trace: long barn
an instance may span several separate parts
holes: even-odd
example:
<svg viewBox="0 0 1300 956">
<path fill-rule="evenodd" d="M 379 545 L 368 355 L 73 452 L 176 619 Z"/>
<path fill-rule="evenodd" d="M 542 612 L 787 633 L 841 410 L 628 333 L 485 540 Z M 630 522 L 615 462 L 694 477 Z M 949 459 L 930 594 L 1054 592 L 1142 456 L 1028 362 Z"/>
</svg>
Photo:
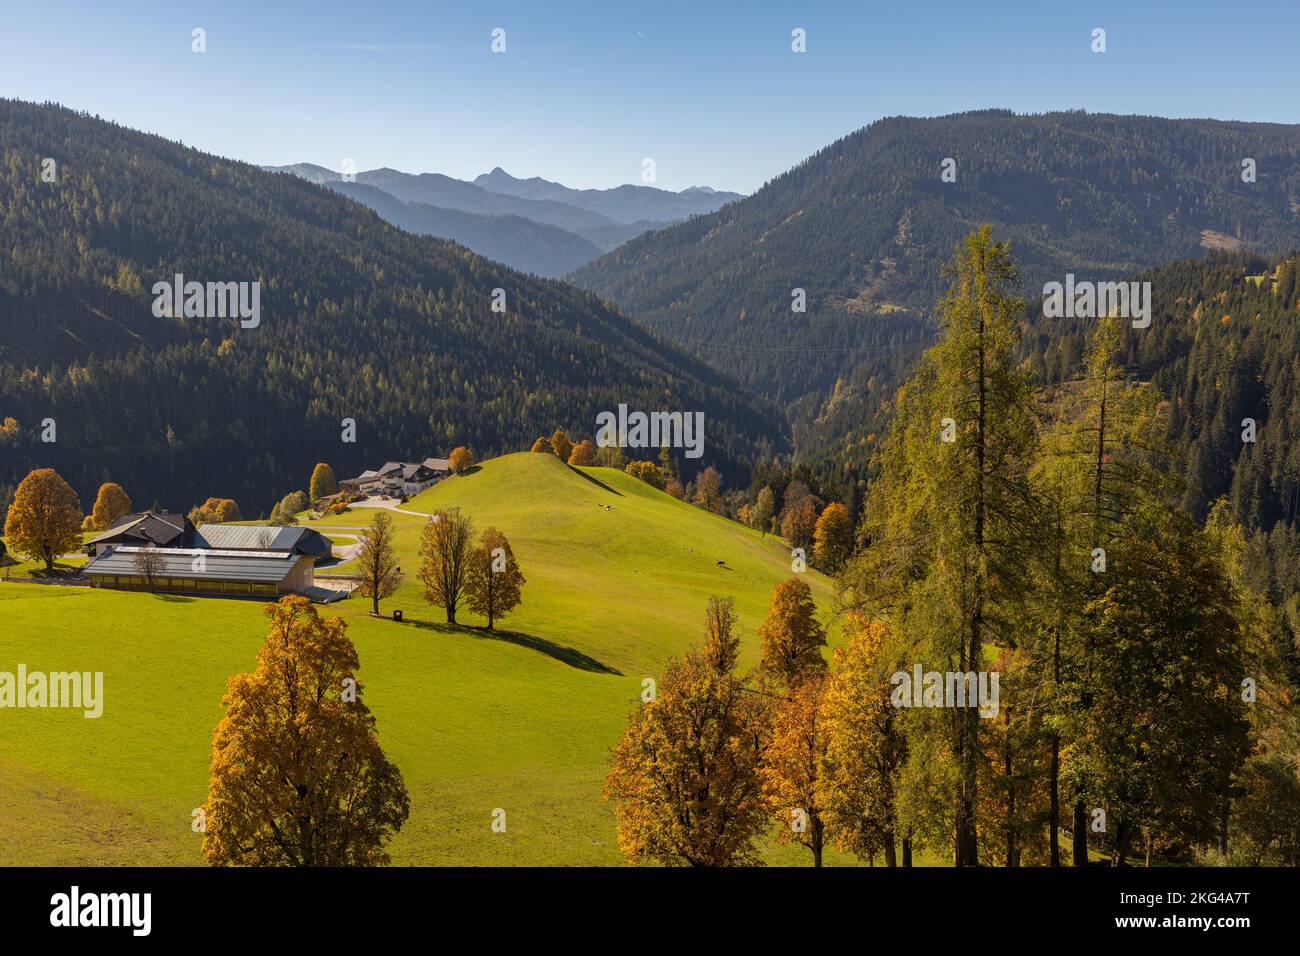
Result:
<svg viewBox="0 0 1300 956">
<path fill-rule="evenodd" d="M 93 587 L 194 594 L 274 597 L 278 595 L 306 592 L 314 586 L 314 557 L 289 551 L 266 551 L 144 548 L 111 544 L 83 569 Z M 152 585 L 143 568 L 140 551 L 152 551 Z"/>
</svg>

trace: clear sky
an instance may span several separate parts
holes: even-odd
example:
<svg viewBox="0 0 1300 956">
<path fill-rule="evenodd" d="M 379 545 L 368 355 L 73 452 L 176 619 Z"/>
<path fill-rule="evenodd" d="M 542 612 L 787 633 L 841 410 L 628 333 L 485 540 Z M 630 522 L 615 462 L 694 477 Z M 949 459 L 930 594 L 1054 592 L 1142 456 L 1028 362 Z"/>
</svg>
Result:
<svg viewBox="0 0 1300 956">
<path fill-rule="evenodd" d="M 889 114 L 932 115 L 992 106 L 1030 112 L 1063 109 L 1300 122 L 1300 0 L 1252 2 L 1127 0 L 1120 2 L 893 0 L 889 2 L 712 2 L 705 0 L 458 2 L 132 2 L 0 0 L 0 95 L 38 101 L 52 100 L 229 157 L 265 164 L 307 161 L 336 168 L 349 156 L 363 169 L 382 166 L 471 178 L 498 165 L 517 176 L 539 175 L 582 188 L 640 181 L 643 158 L 655 159 L 658 185 L 674 190 L 697 184 L 748 192 L 848 132 Z M 207 53 L 191 53 L 191 29 L 206 29 Z M 791 52 L 791 29 L 806 29 L 807 53 Z M 1106 29 L 1107 53 L 1091 52 L 1091 31 Z M 491 53 L 491 30 L 505 29 L 506 52 Z"/>
</svg>

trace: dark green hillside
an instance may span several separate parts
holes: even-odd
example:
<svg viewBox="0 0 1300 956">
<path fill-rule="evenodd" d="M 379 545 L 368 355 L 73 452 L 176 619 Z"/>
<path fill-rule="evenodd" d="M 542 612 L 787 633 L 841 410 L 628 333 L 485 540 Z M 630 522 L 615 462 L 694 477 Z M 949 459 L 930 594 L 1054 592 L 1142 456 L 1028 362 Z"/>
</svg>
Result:
<svg viewBox="0 0 1300 956">
<path fill-rule="evenodd" d="M 707 419 L 705 463 L 740 476 L 742 463 L 785 444 L 784 422 L 722 375 L 670 348 L 595 297 L 562 283 L 524 276 L 441 240 L 408 234 L 329 189 L 203 153 L 58 107 L 0 100 L 0 208 L 5 254 L 0 260 L 0 417 L 16 417 L 22 433 L 3 448 L 0 484 L 12 483 L 36 463 L 59 468 L 88 504 L 98 482 L 111 476 L 138 500 L 183 508 L 212 493 L 235 498 L 250 512 L 267 506 L 274 495 L 303 484 L 315 461 L 329 460 L 341 476 L 393 457 L 444 454 L 455 444 L 471 445 L 480 455 L 521 447 L 558 426 L 590 434 L 596 413 L 625 401 L 635 407 L 704 410 Z M 261 325 L 249 330 L 230 318 L 154 318 L 152 284 L 179 272 L 194 281 L 261 282 Z M 41 444 L 37 425 L 47 416 L 57 421 L 57 443 Z M 41 182 L 41 159 L 58 162 L 58 183 Z M 340 442 L 342 419 L 356 419 L 357 443 Z M 495 287 L 506 290 L 507 314 L 489 310 Z"/>
<path fill-rule="evenodd" d="M 1178 261 L 1141 273 L 1135 279 L 1151 283 L 1154 306 L 1150 329 L 1125 329 L 1125 362 L 1134 376 L 1153 382 L 1169 402 L 1169 437 L 1183 457 L 1187 474 L 1186 506 L 1202 518 L 1215 498 L 1228 496 L 1239 519 L 1248 527 L 1267 531 L 1300 518 L 1300 256 L 1270 259 L 1244 253 L 1212 257 L 1209 261 Z M 1039 308 L 1031 308 L 1021 351 L 1044 384 L 1055 385 L 1075 374 L 1082 360 L 1084 342 L 1091 320 L 1044 318 Z M 1256 441 L 1243 442 L 1243 419 L 1257 422 Z"/>
<path fill-rule="evenodd" d="M 899 349 L 910 349 L 905 366 L 929 332 L 917 326 L 944 286 L 940 268 L 961 236 L 980 223 L 991 223 L 998 238 L 1010 239 L 1028 292 L 1068 271 L 1092 279 L 1118 276 L 1202 252 L 1203 243 L 1278 252 L 1300 243 L 1300 127 L 1270 124 L 1071 113 L 1019 116 L 1006 111 L 984 111 L 927 119 L 889 117 L 837 141 L 756 192 L 705 216 L 637 238 L 576 272 L 574 279 L 660 329 L 689 350 L 776 399 L 799 403 L 792 412 L 797 428 L 811 430 L 802 445 L 816 453 L 827 398 L 839 377 L 864 388 L 873 377 L 889 376 L 888 395 L 899 382 L 893 367 Z M 808 314 L 791 313 L 791 289 L 807 289 Z M 1257 183 L 1241 182 L 1241 159 L 1256 160 Z M 957 182 L 940 181 L 941 162 L 956 159 Z"/>
</svg>

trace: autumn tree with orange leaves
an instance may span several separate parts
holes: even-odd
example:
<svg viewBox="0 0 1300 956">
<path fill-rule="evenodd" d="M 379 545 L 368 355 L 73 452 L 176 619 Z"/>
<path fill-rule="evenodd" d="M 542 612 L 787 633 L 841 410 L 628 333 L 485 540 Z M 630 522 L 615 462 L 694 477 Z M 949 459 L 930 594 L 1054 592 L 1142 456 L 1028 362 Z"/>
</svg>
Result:
<svg viewBox="0 0 1300 956">
<path fill-rule="evenodd" d="M 7 514 L 4 530 L 9 549 L 13 552 L 44 561 L 47 572 L 52 572 L 55 559 L 62 554 L 80 549 L 82 515 L 78 495 L 57 472 L 49 468 L 32 470 L 19 484 Z"/>
<path fill-rule="evenodd" d="M 756 864 L 759 858 L 753 841 L 768 827 L 769 818 L 762 794 L 759 772 L 766 720 L 760 697 L 748 690 L 747 680 L 734 675 L 736 643 L 729 630 L 734 619 L 720 606 L 710 605 L 709 634 L 702 649 L 690 649 L 682 660 L 670 662 L 653 695 L 632 715 L 627 729 L 613 751 L 611 768 L 605 782 L 605 798 L 615 801 L 620 848 L 632 862 L 706 867 Z"/>
<path fill-rule="evenodd" d="M 112 482 L 104 482 L 99 488 L 90 518 L 91 530 L 102 531 L 109 529 L 118 518 L 132 511 L 132 501 L 119 484 Z"/>
<path fill-rule="evenodd" d="M 844 625 L 848 642 L 834 651 L 835 673 L 828 686 L 823 711 L 824 725 L 828 740 L 820 791 L 828 812 L 825 816 L 839 848 L 869 861 L 878 851 L 889 868 L 898 865 L 897 848 L 901 840 L 904 866 L 911 865 L 911 842 L 898 823 L 897 790 L 907 751 L 900 715 L 891 701 L 890 665 L 886 651 L 887 627 L 879 622 L 869 622 L 862 616 L 850 612 Z"/>
<path fill-rule="evenodd" d="M 765 750 L 761 773 L 765 797 L 779 824 L 778 841 L 784 843 L 794 841 L 804 846 L 811 852 L 814 868 L 822 865 L 826 831 L 822 781 L 829 740 L 825 711 L 828 677 L 825 671 L 814 671 L 805 675 L 773 709 L 771 736 Z"/>
<path fill-rule="evenodd" d="M 253 672 L 231 677 L 222 704 L 228 711 L 213 733 L 209 794 L 204 809 L 206 827 L 201 852 L 214 865 L 287 866 L 340 866 L 381 865 L 389 862 L 384 846 L 409 816 L 409 798 L 399 770 L 386 759 L 377 739 L 374 718 L 363 702 L 355 675 L 360 663 L 342 618 L 321 619 L 306 597 L 290 596 L 265 607 L 272 623 Z"/>
<path fill-rule="evenodd" d="M 762 656 L 760 672 L 765 679 L 773 681 L 781 688 L 792 688 L 807 672 L 826 669 L 826 662 L 821 653 L 826 641 L 824 629 L 818 621 L 810 587 L 798 577 L 792 577 L 776 585 L 767 616 L 759 631 Z"/>
</svg>

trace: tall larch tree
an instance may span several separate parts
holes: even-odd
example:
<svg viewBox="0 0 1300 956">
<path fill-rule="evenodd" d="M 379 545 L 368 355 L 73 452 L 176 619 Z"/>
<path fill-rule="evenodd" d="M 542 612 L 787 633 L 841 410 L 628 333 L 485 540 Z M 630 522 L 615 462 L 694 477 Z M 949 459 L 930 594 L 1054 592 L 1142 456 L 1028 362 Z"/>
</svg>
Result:
<svg viewBox="0 0 1300 956">
<path fill-rule="evenodd" d="M 775 512 L 775 496 L 771 486 L 764 486 L 759 492 L 750 513 L 750 520 L 753 527 L 765 535 L 772 530 L 771 525 Z"/>
<path fill-rule="evenodd" d="M 987 225 L 967 236 L 957 249 L 948 290 L 940 305 L 941 340 L 922 357 L 914 374 L 899 392 L 895 418 L 880 454 L 880 475 L 868 490 L 863 535 L 868 554 L 852 562 L 842 581 L 848 605 L 877 620 L 888 614 L 892 624 L 912 646 L 913 660 L 948 671 L 978 671 L 986 668 L 989 643 L 1014 642 L 1025 592 L 1034 505 L 1027 473 L 1035 451 L 1035 422 L 1028 383 L 1012 356 L 1024 303 L 1010 294 L 1018 276 L 1006 243 L 994 242 Z M 980 755 L 980 718 L 977 708 L 947 708 L 920 723 L 921 732 L 941 735 L 955 762 L 953 852 L 957 866 L 979 865 L 977 808 Z"/>
</svg>

